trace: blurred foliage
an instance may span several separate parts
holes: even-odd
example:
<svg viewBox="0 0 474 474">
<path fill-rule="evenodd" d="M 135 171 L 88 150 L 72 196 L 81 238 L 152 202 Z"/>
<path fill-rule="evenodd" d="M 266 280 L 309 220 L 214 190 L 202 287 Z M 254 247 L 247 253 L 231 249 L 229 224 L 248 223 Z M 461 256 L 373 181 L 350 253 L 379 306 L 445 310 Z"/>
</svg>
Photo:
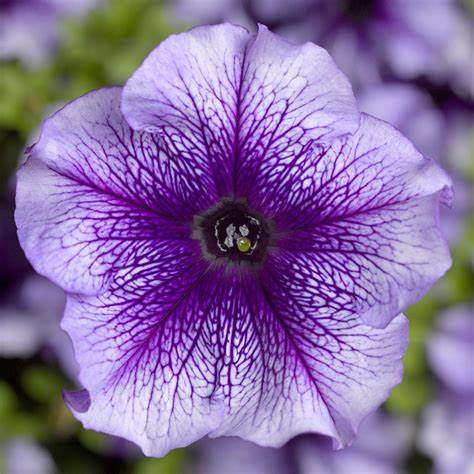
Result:
<svg viewBox="0 0 474 474">
<path fill-rule="evenodd" d="M 463 0 L 463 5 L 472 12 L 473 15 L 474 13 L 474 0 Z"/>
<path fill-rule="evenodd" d="M 26 139 L 40 122 L 49 109 L 99 87 L 122 84 L 148 53 L 161 41 L 172 33 L 179 30 L 178 25 L 171 25 L 165 14 L 165 5 L 159 0 L 110 0 L 104 7 L 94 10 L 82 21 L 67 21 L 64 26 L 64 38 L 54 60 L 41 69 L 33 71 L 26 70 L 17 62 L 3 64 L 0 79 L 1 100 L 0 105 L 0 127 L 17 131 Z"/>
<path fill-rule="evenodd" d="M 0 425 L 2 429 L 0 431 L 0 442 L 13 437 L 24 436 L 29 436 L 39 438 L 42 434 L 42 423 L 40 417 L 35 413 L 33 413 L 21 406 L 13 388 L 9 386 L 6 382 L 0 380 Z"/>
<path fill-rule="evenodd" d="M 16 168 L 23 144 L 19 133 L 15 131 L 2 129 L 0 127 L 0 148 L 1 152 L 0 169 L 0 192 L 7 187 L 7 183 L 11 176 L 12 172 Z M 1 109 L 3 101 L 3 97 L 0 91 L 0 109 Z M 0 83 L 1 81 L 2 74 L 0 74 Z M 1 83 L 0 85 L 0 90 L 1 92 Z M 0 116 L 1 118 L 1 111 Z"/>
<path fill-rule="evenodd" d="M 402 383 L 395 388 L 386 404 L 388 410 L 396 414 L 415 415 L 419 413 L 433 395 L 433 386 L 428 369 L 425 354 L 425 342 L 434 325 L 436 315 L 445 307 L 460 304 L 467 304 L 472 302 L 474 283 L 474 269 L 472 264 L 474 260 L 474 221 L 471 217 L 467 222 L 463 238 L 452 249 L 453 265 L 442 280 L 438 283 L 429 294 L 416 304 L 411 306 L 405 313 L 410 322 L 410 340 L 404 360 L 405 373 Z"/>
<path fill-rule="evenodd" d="M 32 399 L 40 403 L 47 404 L 51 403 L 60 393 L 65 384 L 65 380 L 48 367 L 43 365 L 41 366 L 33 366 L 28 368 L 21 374 L 21 381 L 26 394 Z"/>
<path fill-rule="evenodd" d="M 178 449 L 171 452 L 165 457 L 161 459 L 145 458 L 141 458 L 133 469 L 132 474 L 154 474 L 158 473 L 163 474 L 175 474 L 183 471 L 184 461 L 184 451 Z"/>
<path fill-rule="evenodd" d="M 410 340 L 404 360 L 404 365 L 405 369 L 402 383 L 395 388 L 386 404 L 388 410 L 396 414 L 407 415 L 413 415 L 419 412 L 430 398 L 431 394 L 431 384 L 427 376 L 427 368 L 424 351 L 424 343 L 426 336 L 430 330 L 437 308 L 432 298 L 427 297 L 409 309 L 406 314 L 410 321 Z"/>
</svg>

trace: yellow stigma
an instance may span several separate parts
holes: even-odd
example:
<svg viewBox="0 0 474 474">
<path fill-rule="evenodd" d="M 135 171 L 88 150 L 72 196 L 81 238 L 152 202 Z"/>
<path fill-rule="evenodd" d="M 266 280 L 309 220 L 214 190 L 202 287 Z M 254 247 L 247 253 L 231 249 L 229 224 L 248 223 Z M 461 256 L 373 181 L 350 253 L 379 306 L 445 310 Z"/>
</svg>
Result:
<svg viewBox="0 0 474 474">
<path fill-rule="evenodd" d="M 245 237 L 239 237 L 237 240 L 237 247 L 240 252 L 244 253 L 249 251 L 251 247 L 251 242 L 249 238 Z"/>
</svg>

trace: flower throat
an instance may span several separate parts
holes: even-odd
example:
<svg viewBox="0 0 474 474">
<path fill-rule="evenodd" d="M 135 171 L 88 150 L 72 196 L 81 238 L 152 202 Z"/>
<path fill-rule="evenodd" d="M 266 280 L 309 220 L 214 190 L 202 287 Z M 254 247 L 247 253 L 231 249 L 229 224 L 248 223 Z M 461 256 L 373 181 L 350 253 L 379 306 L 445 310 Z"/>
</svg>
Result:
<svg viewBox="0 0 474 474">
<path fill-rule="evenodd" d="M 270 238 L 270 228 L 265 219 L 248 208 L 247 204 L 243 201 L 236 201 L 225 199 L 202 215 L 195 217 L 193 237 L 200 241 L 205 257 L 209 259 L 225 259 L 236 263 L 240 261 L 252 263 L 258 263 L 262 261 L 265 255 Z"/>
</svg>

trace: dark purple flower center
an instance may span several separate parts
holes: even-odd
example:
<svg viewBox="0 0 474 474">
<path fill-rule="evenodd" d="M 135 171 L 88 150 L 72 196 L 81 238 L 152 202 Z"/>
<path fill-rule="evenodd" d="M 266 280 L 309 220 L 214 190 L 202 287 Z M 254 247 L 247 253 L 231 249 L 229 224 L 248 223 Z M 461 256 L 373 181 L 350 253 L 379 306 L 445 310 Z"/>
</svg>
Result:
<svg viewBox="0 0 474 474">
<path fill-rule="evenodd" d="M 265 256 L 270 238 L 270 227 L 267 221 L 257 213 L 249 209 L 245 201 L 236 201 L 225 199 L 202 215 L 195 217 L 193 236 L 200 241 L 205 257 L 209 259 L 226 259 L 233 262 L 242 262 L 258 263 L 262 261 Z"/>
</svg>

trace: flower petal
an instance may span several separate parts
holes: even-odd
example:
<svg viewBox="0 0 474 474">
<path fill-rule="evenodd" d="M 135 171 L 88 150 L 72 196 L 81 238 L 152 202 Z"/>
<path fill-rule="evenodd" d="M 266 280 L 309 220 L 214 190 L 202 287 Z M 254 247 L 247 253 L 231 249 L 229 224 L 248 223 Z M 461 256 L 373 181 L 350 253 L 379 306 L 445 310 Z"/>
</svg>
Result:
<svg viewBox="0 0 474 474">
<path fill-rule="evenodd" d="M 283 152 L 293 142 L 303 143 L 351 133 L 357 126 L 359 117 L 350 85 L 324 50 L 310 43 L 300 46 L 294 46 L 274 35 L 261 25 L 256 37 L 241 27 L 225 24 L 209 27 L 197 27 L 186 33 L 173 36 L 157 47 L 124 86 L 122 110 L 131 127 L 138 130 L 155 131 L 159 130 L 178 141 L 182 158 L 207 163 L 210 175 L 214 176 L 221 195 L 245 196 L 249 171 L 241 171 L 245 163 L 256 164 L 268 155 L 272 157 Z"/>
<path fill-rule="evenodd" d="M 70 409 L 78 413 L 84 413 L 89 410 L 91 402 L 89 392 L 84 389 L 76 391 L 63 391 L 63 396 L 64 400 Z"/>
<path fill-rule="evenodd" d="M 89 394 L 91 402 L 88 411 L 75 410 L 75 415 L 85 426 L 129 439 L 140 445 L 147 455 L 162 456 L 170 449 L 190 443 L 207 434 L 213 437 L 236 435 L 263 445 L 280 446 L 297 434 L 308 431 L 319 432 L 334 437 L 338 446 L 344 446 L 353 439 L 358 423 L 387 397 L 389 390 L 401 380 L 401 359 L 407 340 L 405 317 L 399 316 L 383 331 L 359 325 L 355 316 L 335 315 L 331 317 L 301 311 L 284 295 L 269 295 L 269 288 L 256 288 L 253 278 L 226 272 L 223 267 L 209 268 L 203 260 L 193 268 L 191 250 L 183 247 L 182 251 L 158 252 L 149 258 L 149 263 L 136 270 L 119 272 L 107 291 L 97 296 L 69 296 L 63 327 L 71 335 L 81 369 L 80 380 Z M 280 289 L 273 285 L 273 290 L 280 294 Z"/>
<path fill-rule="evenodd" d="M 335 447 L 340 448 L 351 443 L 356 433 L 360 421 L 377 408 L 387 397 L 391 389 L 400 382 L 402 374 L 401 359 L 408 343 L 407 320 L 400 314 L 383 330 L 361 325 L 357 316 L 346 311 L 334 311 L 332 307 L 320 308 L 312 305 L 307 293 L 303 290 L 296 294 L 277 268 L 284 268 L 268 264 L 261 282 L 266 319 L 261 332 L 268 331 L 269 340 L 264 349 L 264 365 L 277 375 L 262 390 L 262 400 L 268 400 L 271 407 L 263 405 L 264 409 L 254 410 L 252 422 L 245 423 L 245 409 L 241 405 L 235 414 L 237 422 L 231 433 L 220 430 L 218 434 L 236 434 L 263 445 L 280 446 L 291 437 L 302 432 L 315 432 L 333 437 Z M 273 430 L 275 434 L 271 437 L 267 434 Z"/>
<path fill-rule="evenodd" d="M 212 396 L 217 389 L 216 373 L 219 362 L 219 348 L 211 327 L 216 309 L 215 294 L 223 289 L 214 287 L 205 265 L 193 269 L 190 257 L 184 257 L 175 249 L 156 256 L 148 265 L 134 272 L 123 272 L 104 294 L 97 296 L 69 296 L 62 327 L 71 335 L 81 370 L 79 377 L 90 398 L 90 405 L 85 411 L 82 404 L 69 403 L 74 414 L 86 427 L 121 436 L 138 444 L 147 455 L 163 456 L 171 449 L 189 444 L 197 440 L 219 425 L 223 416 L 223 404 Z"/>
<path fill-rule="evenodd" d="M 334 143 L 329 147 L 316 147 L 298 155 L 293 163 L 279 167 L 263 164 L 253 193 L 249 198 L 250 205 L 263 214 L 273 217 L 278 235 L 278 263 L 292 269 L 294 293 L 306 287 L 315 307 L 332 307 L 359 312 L 363 322 L 375 327 L 384 327 L 391 319 L 420 298 L 449 267 L 451 262 L 448 249 L 439 229 L 437 216 L 440 201 L 449 198 L 450 180 L 434 162 L 424 158 L 392 126 L 362 113 L 361 128 L 351 138 Z M 279 182 L 280 190 L 275 190 L 274 182 Z"/>
<path fill-rule="evenodd" d="M 93 92 L 76 100 L 55 114 L 45 122 L 38 142 L 33 147 L 27 162 L 18 173 L 16 220 L 21 244 L 27 256 L 38 272 L 48 277 L 67 291 L 89 294 L 94 294 L 102 290 L 108 283 L 116 269 L 133 264 L 130 260 L 137 249 L 151 247 L 155 239 L 188 239 L 193 215 L 206 209 L 216 201 L 212 185 L 197 164 L 175 159 L 176 150 L 153 135 L 132 132 L 126 124 L 119 110 L 120 87 Z"/>
</svg>

